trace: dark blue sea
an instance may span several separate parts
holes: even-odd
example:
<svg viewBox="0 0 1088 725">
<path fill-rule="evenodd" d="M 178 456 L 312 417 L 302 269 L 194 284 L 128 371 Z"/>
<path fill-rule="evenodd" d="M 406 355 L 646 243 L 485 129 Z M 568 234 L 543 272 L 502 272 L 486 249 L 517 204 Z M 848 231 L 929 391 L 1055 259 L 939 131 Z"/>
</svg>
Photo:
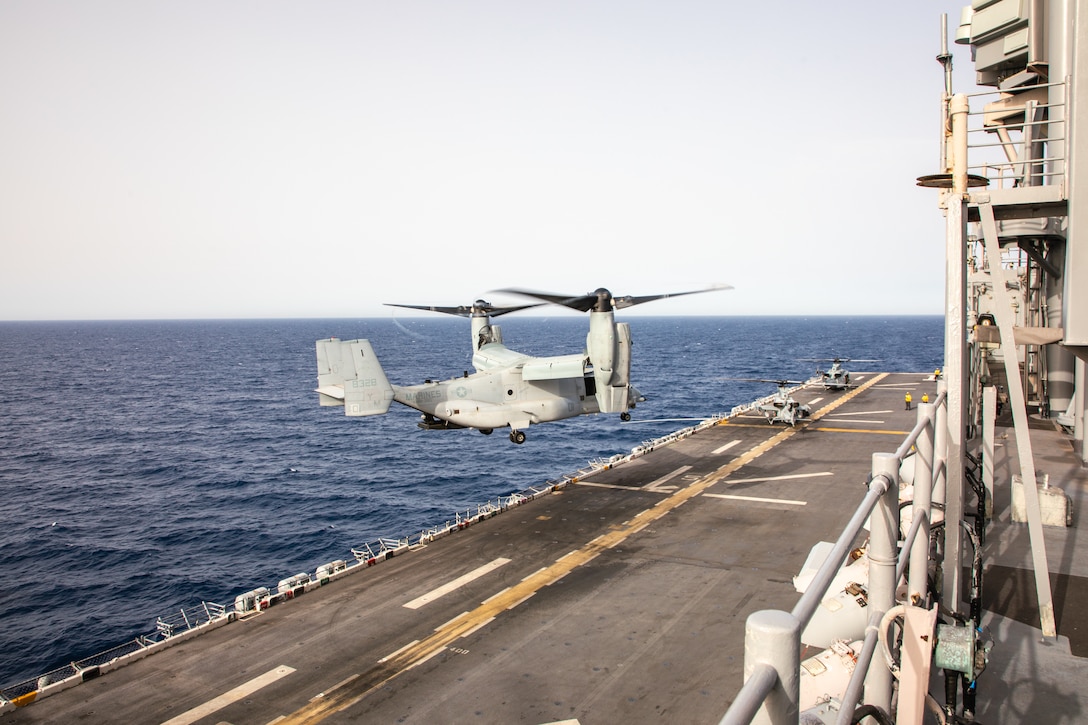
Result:
<svg viewBox="0 0 1088 725">
<path fill-rule="evenodd" d="M 473 505 L 539 484 L 692 423 L 676 419 L 709 417 L 773 392 L 774 386 L 729 378 L 809 378 L 818 366 L 807 358 L 877 358 L 881 362 L 847 365 L 852 370 L 929 371 L 943 364 L 943 317 L 632 317 L 633 382 L 646 397 L 627 425 L 614 416 L 591 416 L 531 427 L 525 445 L 515 445 L 500 431 L 489 437 L 470 430 L 424 431 L 417 428 L 418 412 L 397 405 L 384 417 L 349 419 L 338 409 L 317 406 L 314 340 L 325 337 L 370 338 L 392 382 L 408 384 L 460 375 L 471 368 L 468 322 L 461 318 L 394 317 L 385 319 L 0 323 L 0 675 L 0 685 L 12 684 L 155 630 L 155 619 L 204 600 L 230 605 L 236 595 L 336 559 L 351 559 L 350 549 L 383 537 L 409 537 Z M 501 324 L 508 347 L 540 356 L 582 351 L 588 320 L 573 313 L 550 317 L 503 317 Z"/>
</svg>

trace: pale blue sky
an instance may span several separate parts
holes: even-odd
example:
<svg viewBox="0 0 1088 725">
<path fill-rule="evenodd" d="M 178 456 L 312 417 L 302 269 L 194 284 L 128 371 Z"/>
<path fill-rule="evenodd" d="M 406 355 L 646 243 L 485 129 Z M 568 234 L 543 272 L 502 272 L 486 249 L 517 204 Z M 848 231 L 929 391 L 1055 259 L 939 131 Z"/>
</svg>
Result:
<svg viewBox="0 0 1088 725">
<path fill-rule="evenodd" d="M 661 302 L 639 309 L 646 314 L 940 314 L 943 309 L 943 223 L 936 192 L 915 187 L 915 177 L 938 172 L 940 13 L 958 22 L 960 5 L 928 0 L 890 4 L 859 0 L 833 3 L 403 1 L 312 2 L 4 0 L 0 16 L 0 319 L 388 316 L 384 303 L 463 304 L 505 286 L 578 294 L 606 285 L 616 294 L 648 294 L 732 283 L 734 291 Z M 966 48 L 955 47 L 958 91 L 972 78 Z"/>
</svg>

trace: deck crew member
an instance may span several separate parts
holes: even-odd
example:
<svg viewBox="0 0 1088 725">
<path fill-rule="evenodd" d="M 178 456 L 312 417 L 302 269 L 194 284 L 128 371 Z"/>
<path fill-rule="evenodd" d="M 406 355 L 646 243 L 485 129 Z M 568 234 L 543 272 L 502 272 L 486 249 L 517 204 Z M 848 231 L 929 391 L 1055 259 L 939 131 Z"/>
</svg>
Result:
<svg viewBox="0 0 1088 725">
<path fill-rule="evenodd" d="M 905 393 L 905 410 L 911 410 L 912 401 L 912 397 L 910 392 Z"/>
</svg>

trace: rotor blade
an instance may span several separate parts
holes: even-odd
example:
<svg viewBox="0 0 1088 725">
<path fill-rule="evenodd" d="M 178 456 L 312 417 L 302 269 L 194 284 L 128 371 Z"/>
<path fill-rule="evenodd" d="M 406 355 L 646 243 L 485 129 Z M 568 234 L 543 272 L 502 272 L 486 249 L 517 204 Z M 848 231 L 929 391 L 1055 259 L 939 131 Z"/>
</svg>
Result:
<svg viewBox="0 0 1088 725">
<path fill-rule="evenodd" d="M 487 310 L 488 315 L 495 317 L 531 308 L 543 306 L 543 303 L 533 303 L 519 306 L 497 307 L 492 307 Z"/>
<path fill-rule="evenodd" d="M 716 285 L 706 289 L 642 296 L 634 296 L 614 297 L 613 301 L 615 309 L 622 309 L 636 305 L 667 298 L 696 294 L 714 291 L 734 289 L 731 285 Z"/>
<path fill-rule="evenodd" d="M 589 311 L 596 305 L 598 297 L 595 293 L 578 296 L 565 295 L 545 292 L 512 288 L 508 289 L 495 290 L 500 292 L 520 295 L 542 300 L 547 303 L 560 305 L 583 312 Z"/>
<path fill-rule="evenodd" d="M 480 301 L 474 305 L 466 306 L 434 306 L 385 303 L 387 307 L 391 306 L 417 310 L 430 311 L 466 317 L 470 317 L 476 314 L 485 314 L 491 316 L 500 316 L 505 314 L 543 305 L 543 302 L 517 306 L 499 307 Z"/>
<path fill-rule="evenodd" d="M 715 285 L 706 289 L 641 296 L 630 296 L 614 297 L 608 290 L 601 288 L 593 292 L 583 295 L 566 295 L 522 289 L 506 289 L 497 291 L 532 297 L 580 311 L 586 312 L 597 308 L 602 298 L 611 300 L 611 308 L 615 310 L 627 308 L 632 306 L 662 299 L 714 291 L 734 289 L 731 285 Z"/>
</svg>

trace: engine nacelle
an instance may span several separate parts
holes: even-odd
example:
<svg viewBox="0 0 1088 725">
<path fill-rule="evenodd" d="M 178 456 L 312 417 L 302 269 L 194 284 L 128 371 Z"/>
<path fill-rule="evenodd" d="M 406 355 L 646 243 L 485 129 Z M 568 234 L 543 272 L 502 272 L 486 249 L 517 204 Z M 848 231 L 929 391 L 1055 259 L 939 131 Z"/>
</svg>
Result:
<svg viewBox="0 0 1088 725">
<path fill-rule="evenodd" d="M 629 325 L 625 323 L 615 323 L 613 312 L 591 312 L 590 329 L 587 339 L 587 351 L 593 367 L 597 401 L 601 412 L 606 413 L 625 412 L 629 406 L 629 394 L 631 351 L 631 339 Z"/>
</svg>

